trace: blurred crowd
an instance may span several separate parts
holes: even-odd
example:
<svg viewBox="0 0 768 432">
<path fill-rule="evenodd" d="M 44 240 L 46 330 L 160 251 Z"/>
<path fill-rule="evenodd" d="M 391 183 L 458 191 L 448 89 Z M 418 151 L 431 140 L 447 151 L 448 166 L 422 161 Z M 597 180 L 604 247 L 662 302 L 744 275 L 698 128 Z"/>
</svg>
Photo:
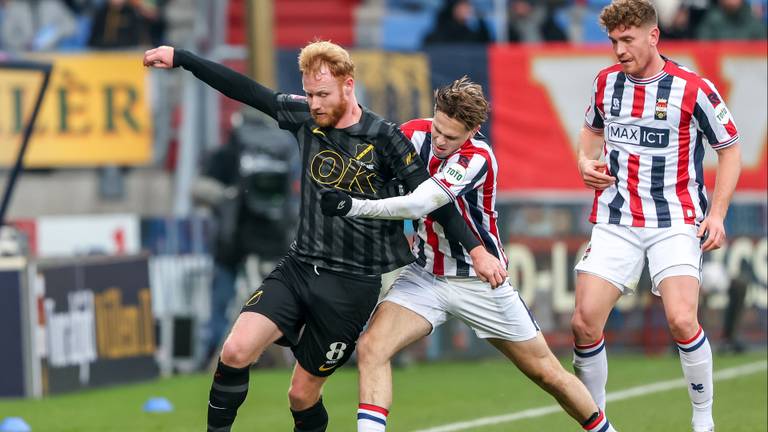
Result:
<svg viewBox="0 0 768 432">
<path fill-rule="evenodd" d="M 653 0 L 657 8 L 662 34 L 665 39 L 738 40 L 757 40 L 766 38 L 766 14 L 768 10 L 765 0 Z M 533 43 L 546 41 L 577 42 L 590 41 L 588 37 L 584 38 L 585 26 L 597 25 L 597 16 L 601 8 L 611 2 L 607 0 L 512 0 L 508 2 L 506 35 L 508 41 Z M 424 44 L 490 42 L 496 39 L 490 29 L 492 21 L 490 15 L 493 11 L 486 2 L 467 0 L 449 0 L 444 2 L 436 15 L 433 27 L 424 39 Z M 419 7 L 419 2 L 410 2 L 411 7 Z"/>
<path fill-rule="evenodd" d="M 16 52 L 27 51 L 100 49 L 132 49 L 165 43 L 179 44 L 190 34 L 185 30 L 193 26 L 196 8 L 194 0 L 0 0 L 0 51 Z M 506 27 L 501 32 L 494 2 L 489 0 L 371 0 L 359 2 L 361 6 L 371 3 L 382 3 L 382 14 L 413 12 L 430 20 L 420 41 L 422 45 L 446 43 L 486 43 L 501 39 L 513 42 L 531 43 L 549 41 L 588 42 L 605 39 L 597 23 L 597 13 L 610 0 L 508 0 Z M 766 0 L 655 0 L 664 39 L 743 40 L 765 39 L 766 35 Z"/>
<path fill-rule="evenodd" d="M 196 16 L 188 0 L 0 0 L 0 51 L 16 52 L 33 51 L 100 49 L 117 50 L 151 46 L 165 42 L 175 34 L 168 29 L 189 26 Z"/>
</svg>

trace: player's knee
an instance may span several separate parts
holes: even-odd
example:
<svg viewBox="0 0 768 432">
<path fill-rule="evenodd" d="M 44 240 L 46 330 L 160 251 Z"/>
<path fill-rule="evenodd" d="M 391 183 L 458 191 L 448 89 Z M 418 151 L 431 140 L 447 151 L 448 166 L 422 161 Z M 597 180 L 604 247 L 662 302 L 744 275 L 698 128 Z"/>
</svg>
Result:
<svg viewBox="0 0 768 432">
<path fill-rule="evenodd" d="M 597 341 L 602 336 L 602 329 L 597 325 L 592 324 L 584 314 L 578 311 L 575 311 L 571 321 L 571 327 L 574 336 L 578 342 L 590 342 Z"/>
<path fill-rule="evenodd" d="M 252 348 L 241 342 L 231 338 L 226 340 L 222 348 L 221 355 L 221 360 L 225 365 L 236 368 L 241 368 L 246 367 L 255 362 L 258 357 L 258 353 L 253 352 Z"/>
<path fill-rule="evenodd" d="M 382 350 L 376 348 L 375 338 L 368 333 L 364 333 L 358 341 L 357 348 L 356 348 L 358 363 L 360 367 L 364 367 L 384 361 Z"/>
<path fill-rule="evenodd" d="M 555 365 L 547 362 L 542 362 L 536 369 L 529 374 L 529 377 L 538 385 L 550 393 L 564 386 L 565 385 L 564 376 L 565 371 L 559 364 Z"/>
<path fill-rule="evenodd" d="M 288 392 L 288 396 L 291 408 L 300 408 L 309 407 L 315 404 L 319 398 L 319 389 L 306 383 L 296 382 L 292 382 Z"/>
<path fill-rule="evenodd" d="M 675 339 L 689 339 L 695 335 L 699 328 L 699 324 L 695 314 L 681 314 L 668 317 L 668 322 L 670 331 Z"/>
</svg>

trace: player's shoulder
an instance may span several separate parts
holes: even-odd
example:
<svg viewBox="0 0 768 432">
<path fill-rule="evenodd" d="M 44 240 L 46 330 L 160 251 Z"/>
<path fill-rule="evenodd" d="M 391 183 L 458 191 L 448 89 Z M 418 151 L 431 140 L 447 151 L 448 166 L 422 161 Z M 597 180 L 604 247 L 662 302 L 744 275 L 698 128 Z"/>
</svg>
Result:
<svg viewBox="0 0 768 432">
<path fill-rule="evenodd" d="M 431 130 L 432 118 L 425 118 L 423 119 L 413 119 L 406 122 L 401 125 L 400 128 L 402 131 L 421 132 L 430 132 Z"/>
<path fill-rule="evenodd" d="M 416 119 L 410 120 L 400 125 L 400 129 L 411 141 L 418 135 L 426 138 L 426 134 L 431 132 L 432 118 L 426 119 Z"/>
<path fill-rule="evenodd" d="M 471 162 L 472 164 L 487 165 L 487 164 L 494 165 L 495 163 L 495 158 L 490 144 L 481 137 L 479 138 L 471 138 L 463 145 L 458 153 L 459 157 L 459 160 L 465 160 L 467 165 Z"/>
<path fill-rule="evenodd" d="M 669 59 L 666 59 L 665 71 L 671 75 L 686 82 L 689 82 L 707 93 L 711 93 L 714 87 L 711 82 L 693 70 L 686 66 Z"/>
<path fill-rule="evenodd" d="M 493 152 L 491 147 L 489 143 L 482 137 L 474 137 L 469 139 L 469 144 L 470 145 L 466 146 L 471 154 L 488 155 L 493 156 Z"/>
<path fill-rule="evenodd" d="M 613 74 L 621 71 L 622 69 L 620 62 L 612 65 L 605 67 L 598 72 L 595 79 L 598 80 L 602 78 L 604 78 L 611 74 Z"/>
</svg>

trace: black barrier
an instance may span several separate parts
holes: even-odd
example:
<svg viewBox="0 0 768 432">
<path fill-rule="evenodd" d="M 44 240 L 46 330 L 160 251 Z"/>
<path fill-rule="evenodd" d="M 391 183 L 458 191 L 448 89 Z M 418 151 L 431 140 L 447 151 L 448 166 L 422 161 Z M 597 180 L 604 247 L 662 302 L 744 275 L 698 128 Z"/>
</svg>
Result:
<svg viewBox="0 0 768 432">
<path fill-rule="evenodd" d="M 149 285 L 148 261 L 145 257 L 88 260 L 75 262 L 42 263 L 37 267 L 45 285 L 43 304 L 47 350 L 42 360 L 43 394 L 57 394 L 85 388 L 152 379 L 158 376 L 158 366 L 154 357 L 156 346 Z"/>
<path fill-rule="evenodd" d="M 0 337 L 3 347 L 0 357 L 0 397 L 19 397 L 26 395 L 25 382 L 24 346 L 22 328 L 22 292 L 22 270 L 1 270 L 0 275 L 0 328 Z"/>
</svg>

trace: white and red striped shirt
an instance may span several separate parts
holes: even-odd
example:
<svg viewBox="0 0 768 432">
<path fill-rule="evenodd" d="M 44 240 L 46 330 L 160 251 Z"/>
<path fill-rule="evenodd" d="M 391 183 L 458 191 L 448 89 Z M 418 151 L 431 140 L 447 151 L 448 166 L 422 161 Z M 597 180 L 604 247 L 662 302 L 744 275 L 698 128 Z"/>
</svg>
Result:
<svg viewBox="0 0 768 432">
<path fill-rule="evenodd" d="M 431 119 L 416 119 L 403 124 L 400 129 L 410 139 L 433 179 L 451 198 L 474 234 L 478 237 L 489 252 L 494 255 L 506 266 L 508 261 L 504 251 L 497 225 L 498 214 L 495 209 L 498 165 L 489 145 L 485 142 L 477 139 L 469 139 L 453 154 L 445 159 L 440 159 L 433 154 L 431 142 Z M 476 276 L 469 253 L 457 242 L 447 239 L 442 226 L 427 215 L 415 222 L 417 238 L 413 246 L 413 252 L 417 258 L 417 263 L 435 275 L 442 276 Z"/>
<path fill-rule="evenodd" d="M 720 150 L 737 142 L 738 132 L 729 111 L 713 84 L 690 70 L 667 59 L 662 71 L 654 77 L 640 80 L 623 73 L 619 64 L 603 69 L 594 81 L 591 104 L 587 109 L 585 118 L 586 126 L 604 135 L 604 154 L 611 175 L 617 178 L 616 184 L 602 191 L 596 192 L 590 219 L 594 223 L 607 223 L 641 227 L 665 227 L 684 224 L 695 224 L 704 219 L 708 204 L 703 175 L 704 139 L 712 149 Z"/>
</svg>

